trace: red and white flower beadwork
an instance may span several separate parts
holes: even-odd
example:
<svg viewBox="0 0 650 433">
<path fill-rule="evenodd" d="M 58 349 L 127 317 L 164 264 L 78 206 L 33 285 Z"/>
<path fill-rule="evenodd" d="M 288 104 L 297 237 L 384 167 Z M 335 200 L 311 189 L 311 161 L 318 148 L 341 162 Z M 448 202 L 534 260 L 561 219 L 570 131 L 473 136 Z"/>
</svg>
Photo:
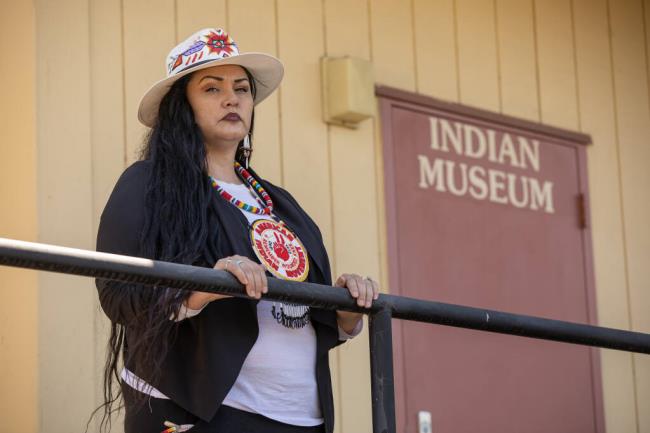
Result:
<svg viewBox="0 0 650 433">
<path fill-rule="evenodd" d="M 211 53 L 215 53 L 219 56 L 224 57 L 228 57 L 233 54 L 234 50 L 237 50 L 236 46 L 233 40 L 226 32 L 221 29 L 217 29 L 217 30 L 208 34 L 206 44 Z"/>
</svg>

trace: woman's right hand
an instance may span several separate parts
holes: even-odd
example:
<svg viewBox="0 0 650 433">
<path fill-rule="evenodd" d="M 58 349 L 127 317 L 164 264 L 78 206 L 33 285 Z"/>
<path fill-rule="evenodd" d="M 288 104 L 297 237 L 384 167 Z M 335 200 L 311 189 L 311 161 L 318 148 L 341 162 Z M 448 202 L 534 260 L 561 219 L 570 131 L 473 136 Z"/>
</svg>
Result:
<svg viewBox="0 0 650 433">
<path fill-rule="evenodd" d="M 264 267 L 244 256 L 236 255 L 223 258 L 216 262 L 214 269 L 225 270 L 234 275 L 238 281 L 246 286 L 246 292 L 250 298 L 260 299 L 262 294 L 268 293 L 268 285 Z M 191 309 L 201 309 L 208 303 L 212 301 L 229 297 L 229 295 L 225 295 L 194 291 L 190 296 L 186 302 L 186 306 Z"/>
</svg>

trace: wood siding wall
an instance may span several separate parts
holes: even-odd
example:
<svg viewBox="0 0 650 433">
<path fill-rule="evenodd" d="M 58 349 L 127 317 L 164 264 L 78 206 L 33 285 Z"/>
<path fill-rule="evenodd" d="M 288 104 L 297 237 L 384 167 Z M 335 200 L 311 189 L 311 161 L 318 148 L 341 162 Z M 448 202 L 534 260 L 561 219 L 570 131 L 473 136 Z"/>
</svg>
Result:
<svg viewBox="0 0 650 433">
<path fill-rule="evenodd" d="M 0 237 L 36 241 L 38 234 L 37 217 L 36 150 L 35 62 L 36 58 L 34 38 L 35 28 L 34 6 L 28 2 L 12 2 L 2 0 L 0 4 L 0 53 L 16 53 L 0 60 L 0 154 Z M 38 425 L 38 274 L 32 271 L 0 266 L 0 391 L 0 431 L 15 432 L 36 432 Z"/>
<path fill-rule="evenodd" d="M 591 213 L 599 320 L 601 325 L 650 332 L 650 193 L 650 97 L 649 92 L 650 0 L 67 0 L 58 2 L 35 0 L 35 23 L 36 167 L 31 178 L 37 185 L 38 241 L 93 249 L 99 215 L 118 176 L 137 156 L 145 130 L 135 118 L 139 98 L 152 83 L 164 76 L 164 59 L 170 47 L 201 27 L 224 26 L 245 51 L 262 51 L 276 55 L 285 63 L 286 73 L 281 89 L 257 108 L 254 165 L 260 174 L 290 190 L 320 225 L 335 273 L 354 272 L 387 280 L 381 148 L 378 119 L 363 122 L 357 131 L 327 125 L 321 121 L 319 57 L 349 55 L 372 60 L 378 83 L 591 134 L 595 143 L 588 150 L 591 198 Z M 106 328 L 91 280 L 43 273 L 38 276 L 38 300 L 28 301 L 38 314 L 38 365 L 39 427 L 26 426 L 24 431 L 57 432 L 81 431 L 91 410 L 99 403 Z M 605 350 L 602 355 L 607 431 L 649 433 L 650 369 L 649 358 Z M 371 431 L 367 334 L 360 337 L 332 353 L 338 432 L 353 433 Z M 10 50 L 5 38 L 22 41 L 23 28 L 4 28 L 1 42 Z M 13 94 L 0 102 L 4 111 L 22 97 Z M 0 159 L 17 157 L 2 143 Z M 26 362 L 20 371 L 34 374 L 35 367 Z M 2 407 L 19 407 L 4 395 Z M 3 286 L 3 302 L 11 299 Z M 27 15 L 16 18 L 29 24 Z"/>
</svg>

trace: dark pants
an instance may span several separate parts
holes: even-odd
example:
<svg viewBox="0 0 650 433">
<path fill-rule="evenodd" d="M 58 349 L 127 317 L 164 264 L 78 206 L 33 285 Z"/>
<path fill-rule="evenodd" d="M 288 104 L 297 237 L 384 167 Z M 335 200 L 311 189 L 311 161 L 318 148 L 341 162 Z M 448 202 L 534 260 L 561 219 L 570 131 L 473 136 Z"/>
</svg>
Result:
<svg viewBox="0 0 650 433">
<path fill-rule="evenodd" d="M 203 421 L 180 407 L 170 400 L 151 397 L 134 410 L 134 399 L 137 391 L 125 384 L 121 384 L 126 410 L 124 433 L 160 433 L 168 429 L 163 422 L 168 421 L 178 425 L 189 424 L 195 424 L 187 433 L 324 433 L 324 426 L 304 427 L 282 423 L 263 416 L 223 405 L 219 408 L 216 414 L 210 422 Z"/>
</svg>

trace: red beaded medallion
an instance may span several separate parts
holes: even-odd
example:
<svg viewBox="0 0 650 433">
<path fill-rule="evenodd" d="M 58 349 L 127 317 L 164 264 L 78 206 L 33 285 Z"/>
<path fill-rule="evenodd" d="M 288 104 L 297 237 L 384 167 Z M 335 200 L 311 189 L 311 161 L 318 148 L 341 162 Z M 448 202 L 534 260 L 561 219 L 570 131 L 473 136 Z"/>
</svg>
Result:
<svg viewBox="0 0 650 433">
<path fill-rule="evenodd" d="M 309 263 L 306 250 L 296 235 L 289 230 L 285 225 L 271 220 L 261 219 L 252 223 L 250 233 L 252 246 L 260 262 L 276 277 L 294 281 L 305 281 L 309 272 Z"/>
</svg>

